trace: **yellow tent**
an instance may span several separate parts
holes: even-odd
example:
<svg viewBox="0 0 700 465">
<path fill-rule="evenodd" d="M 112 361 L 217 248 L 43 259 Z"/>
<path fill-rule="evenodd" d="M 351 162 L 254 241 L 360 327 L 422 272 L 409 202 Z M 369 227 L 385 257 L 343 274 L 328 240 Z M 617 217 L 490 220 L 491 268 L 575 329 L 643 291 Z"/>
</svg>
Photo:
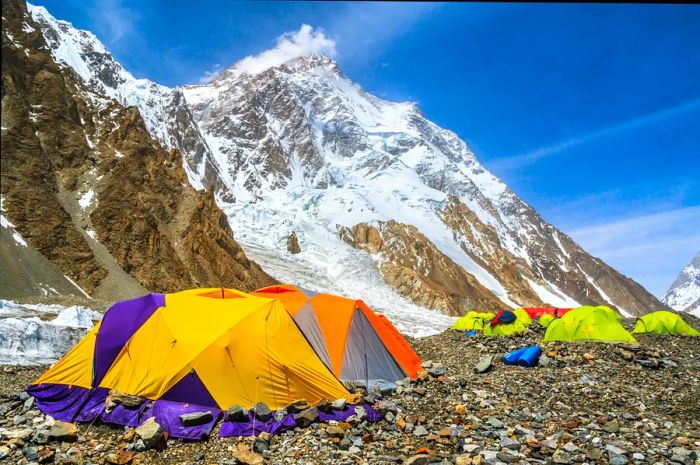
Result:
<svg viewBox="0 0 700 465">
<path fill-rule="evenodd" d="M 560 318 L 550 322 L 542 342 L 561 341 L 576 341 L 580 340 L 591 341 L 636 343 L 634 337 L 624 328 L 620 322 L 621 317 L 618 313 L 608 307 L 602 306 L 597 307 L 583 306 L 570 311 Z"/>
<path fill-rule="evenodd" d="M 669 334 L 674 334 L 692 336 L 699 336 L 700 333 L 685 322 L 678 314 L 668 311 L 659 311 L 647 314 L 637 319 L 633 332 L 636 334 L 650 333 Z"/>
<path fill-rule="evenodd" d="M 35 385 L 62 385 L 89 389 L 105 388 L 154 400 L 161 399 L 227 409 L 235 404 L 248 407 L 262 401 L 273 409 L 279 409 L 299 400 L 316 402 L 323 398 L 330 399 L 345 398 L 352 401 L 353 397 L 321 361 L 300 331 L 280 301 L 246 294 L 237 290 L 220 289 L 196 289 L 166 295 L 154 294 L 115 305 L 106 313 L 102 323 L 89 332 L 70 352 L 40 377 Z"/>
</svg>

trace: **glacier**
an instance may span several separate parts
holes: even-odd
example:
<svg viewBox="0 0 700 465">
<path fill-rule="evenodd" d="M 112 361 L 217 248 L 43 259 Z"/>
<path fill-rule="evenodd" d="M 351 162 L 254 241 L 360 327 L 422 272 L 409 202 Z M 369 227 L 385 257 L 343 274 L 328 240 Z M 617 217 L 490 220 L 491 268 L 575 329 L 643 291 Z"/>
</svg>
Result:
<svg viewBox="0 0 700 465">
<path fill-rule="evenodd" d="M 46 365 L 56 362 L 92 328 L 95 322 L 101 320 L 103 314 L 81 306 L 64 306 L 53 304 L 24 304 L 6 300 L 0 300 L 0 364 L 17 365 Z"/>
</svg>

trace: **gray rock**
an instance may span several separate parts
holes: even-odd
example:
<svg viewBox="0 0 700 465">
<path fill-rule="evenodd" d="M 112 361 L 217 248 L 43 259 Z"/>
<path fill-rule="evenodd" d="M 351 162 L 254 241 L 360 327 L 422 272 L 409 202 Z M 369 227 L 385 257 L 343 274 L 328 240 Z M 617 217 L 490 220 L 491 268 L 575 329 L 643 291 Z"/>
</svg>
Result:
<svg viewBox="0 0 700 465">
<path fill-rule="evenodd" d="M 615 453 L 609 450 L 608 451 L 608 456 L 609 464 L 612 465 L 624 465 L 628 463 L 628 461 L 625 456 Z"/>
<path fill-rule="evenodd" d="M 367 413 L 365 409 L 361 406 L 356 406 L 354 409 L 354 417 L 355 415 L 357 421 L 362 421 L 366 419 L 367 417 Z"/>
<path fill-rule="evenodd" d="M 428 367 L 426 369 L 429 375 L 436 378 L 440 376 L 444 376 L 447 372 L 447 368 L 441 363 L 435 363 Z"/>
<path fill-rule="evenodd" d="M 51 438 L 56 441 L 65 442 L 74 442 L 77 440 L 78 430 L 77 426 L 71 423 L 66 423 L 57 421 L 52 427 L 49 433 Z"/>
<path fill-rule="evenodd" d="M 331 403 L 331 408 L 335 410 L 344 410 L 347 404 L 347 400 L 343 398 L 338 398 L 340 399 L 337 399 Z"/>
<path fill-rule="evenodd" d="M 227 410 L 227 421 L 232 422 L 245 422 L 249 421 L 248 410 L 238 405 L 234 405 Z"/>
<path fill-rule="evenodd" d="M 2 460 L 6 458 L 10 455 L 11 450 L 6 446 L 0 446 L 0 460 Z"/>
<path fill-rule="evenodd" d="M 502 439 L 500 443 L 501 447 L 514 450 L 519 450 L 521 445 L 522 444 L 518 441 L 513 440 L 507 437 Z"/>
<path fill-rule="evenodd" d="M 611 420 L 602 427 L 603 430 L 609 433 L 615 433 L 619 432 L 620 426 L 619 427 L 619 422 L 616 420 Z"/>
<path fill-rule="evenodd" d="M 557 449 L 552 456 L 552 459 L 554 463 L 559 464 L 567 464 L 571 463 L 571 460 L 570 455 L 561 449 Z"/>
<path fill-rule="evenodd" d="M 303 401 L 298 401 L 291 404 L 287 406 L 287 411 L 295 414 L 307 409 L 312 406 L 306 401 L 302 400 Z M 324 406 L 326 405 L 326 400 L 321 400 L 316 405 L 319 409 L 324 410 Z"/>
<path fill-rule="evenodd" d="M 213 419 L 213 415 L 209 410 L 204 412 L 196 412 L 180 415 L 179 418 L 182 425 L 188 427 L 193 426 L 197 426 L 205 424 L 211 422 Z"/>
<path fill-rule="evenodd" d="M 338 447 L 342 450 L 347 450 L 351 447 L 352 443 L 352 441 L 346 437 L 340 440 Z"/>
<path fill-rule="evenodd" d="M 504 427 L 504 423 L 495 417 L 489 417 L 486 422 L 489 426 L 496 428 L 502 428 Z"/>
<path fill-rule="evenodd" d="M 386 400 L 381 400 L 383 401 L 380 401 L 377 407 L 378 412 L 382 414 L 385 414 L 389 412 L 393 413 L 397 413 L 398 409 L 397 405 L 394 402 Z"/>
<path fill-rule="evenodd" d="M 302 411 L 298 413 L 294 416 L 295 424 L 300 427 L 305 428 L 317 421 L 319 416 L 318 412 L 318 408 L 314 406 Z"/>
<path fill-rule="evenodd" d="M 579 449 L 578 447 L 571 442 L 567 442 L 562 448 L 568 453 L 574 453 L 578 451 Z"/>
<path fill-rule="evenodd" d="M 266 440 L 261 437 L 256 437 L 254 441 L 253 448 L 254 451 L 261 454 L 268 450 L 269 450 L 270 444 L 269 446 L 269 441 Z"/>
<path fill-rule="evenodd" d="M 422 425 L 418 425 L 413 431 L 413 435 L 418 437 L 427 436 L 429 433 L 427 429 L 423 426 Z"/>
<path fill-rule="evenodd" d="M 29 398 L 25 400 L 22 411 L 25 412 L 29 410 L 33 407 L 35 402 L 35 398 L 33 397 L 29 397 Z"/>
<path fill-rule="evenodd" d="M 474 370 L 475 373 L 484 373 L 488 371 L 492 368 L 493 362 L 496 356 L 494 355 L 486 355 L 480 359 L 478 363 L 475 365 Z"/>
<path fill-rule="evenodd" d="M 42 444 L 40 445 L 47 444 L 50 440 L 51 438 L 50 431 L 42 429 L 40 429 L 35 431 L 32 437 L 32 441 L 37 444 Z"/>
<path fill-rule="evenodd" d="M 256 419 L 260 421 L 265 421 L 269 420 L 272 416 L 272 412 L 266 404 L 262 402 L 254 404 L 250 410 L 253 414 Z"/>
<path fill-rule="evenodd" d="M 135 429 L 135 432 L 138 437 L 143 443 L 146 448 L 161 448 L 165 446 L 165 438 L 162 429 L 153 416 Z"/>
<path fill-rule="evenodd" d="M 26 459 L 30 461 L 35 461 L 38 459 L 38 455 L 39 449 L 36 447 L 26 445 L 28 446 L 26 446 L 22 448 L 22 452 Z"/>
<path fill-rule="evenodd" d="M 16 426 L 18 426 L 26 423 L 27 422 L 27 418 L 25 416 L 19 415 L 15 415 L 13 419 L 13 424 Z"/>
<path fill-rule="evenodd" d="M 405 465 L 428 465 L 430 462 L 430 457 L 427 455 L 414 455 L 402 463 Z"/>
</svg>

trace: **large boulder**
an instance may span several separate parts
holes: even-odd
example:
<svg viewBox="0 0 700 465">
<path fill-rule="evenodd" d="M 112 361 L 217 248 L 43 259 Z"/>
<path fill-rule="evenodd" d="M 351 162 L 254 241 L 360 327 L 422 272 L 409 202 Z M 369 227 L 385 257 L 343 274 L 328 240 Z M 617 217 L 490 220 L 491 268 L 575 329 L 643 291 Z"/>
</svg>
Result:
<svg viewBox="0 0 700 465">
<path fill-rule="evenodd" d="M 156 422 L 155 418 L 152 417 L 135 429 L 136 434 L 143 442 L 146 448 L 161 448 L 165 447 L 166 440 L 164 432 L 160 425 Z"/>
<path fill-rule="evenodd" d="M 57 421 L 52 427 L 49 433 L 52 440 L 63 442 L 74 442 L 77 440 L 78 432 L 78 427 L 74 424 Z"/>
<path fill-rule="evenodd" d="M 227 416 L 226 414 L 227 421 L 234 422 L 244 422 L 249 421 L 249 417 L 248 410 L 238 405 L 234 405 L 227 410 Z"/>
<path fill-rule="evenodd" d="M 201 425 L 206 424 L 212 421 L 213 417 L 212 413 L 209 411 L 202 412 L 196 412 L 180 415 L 179 418 L 183 425 L 188 427 L 193 426 L 197 426 Z"/>
<path fill-rule="evenodd" d="M 304 428 L 309 426 L 314 422 L 318 420 L 319 416 L 318 412 L 318 408 L 314 406 L 306 409 L 299 413 L 295 414 L 294 419 L 297 426 Z"/>
<path fill-rule="evenodd" d="M 257 421 L 265 421 L 269 420 L 272 416 L 272 412 L 266 404 L 262 402 L 257 402 L 250 410 Z"/>
</svg>

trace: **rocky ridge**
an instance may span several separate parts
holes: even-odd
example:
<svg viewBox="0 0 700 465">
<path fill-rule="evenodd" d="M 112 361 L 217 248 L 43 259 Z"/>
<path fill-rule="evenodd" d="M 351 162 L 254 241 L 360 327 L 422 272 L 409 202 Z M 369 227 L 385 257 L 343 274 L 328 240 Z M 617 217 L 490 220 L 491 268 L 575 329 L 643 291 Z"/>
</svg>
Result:
<svg viewBox="0 0 700 465">
<path fill-rule="evenodd" d="M 151 137 L 137 108 L 125 108 L 118 102 L 91 89 L 68 68 L 57 66 L 49 53 L 38 24 L 33 21 L 22 1 L 3 2 L 2 77 L 2 203 L 3 213 L 25 241 L 91 296 L 113 299 L 143 294 L 145 290 L 170 291 L 205 285 L 236 287 L 249 290 L 274 281 L 246 256 L 234 239 L 226 218 L 215 203 L 212 192 L 194 190 L 187 182 L 181 154 L 177 149 L 165 150 Z"/>
<path fill-rule="evenodd" d="M 397 290 L 401 294 L 420 305 L 436 309 L 450 315 L 459 316 L 474 308 L 502 308 L 507 306 L 497 299 L 471 275 L 445 255 L 415 227 L 391 221 L 369 225 L 363 222 L 350 228 L 340 227 L 339 234 L 343 240 L 354 247 L 372 254 L 381 254 L 382 262 L 379 268 L 386 282 Z"/>
</svg>

